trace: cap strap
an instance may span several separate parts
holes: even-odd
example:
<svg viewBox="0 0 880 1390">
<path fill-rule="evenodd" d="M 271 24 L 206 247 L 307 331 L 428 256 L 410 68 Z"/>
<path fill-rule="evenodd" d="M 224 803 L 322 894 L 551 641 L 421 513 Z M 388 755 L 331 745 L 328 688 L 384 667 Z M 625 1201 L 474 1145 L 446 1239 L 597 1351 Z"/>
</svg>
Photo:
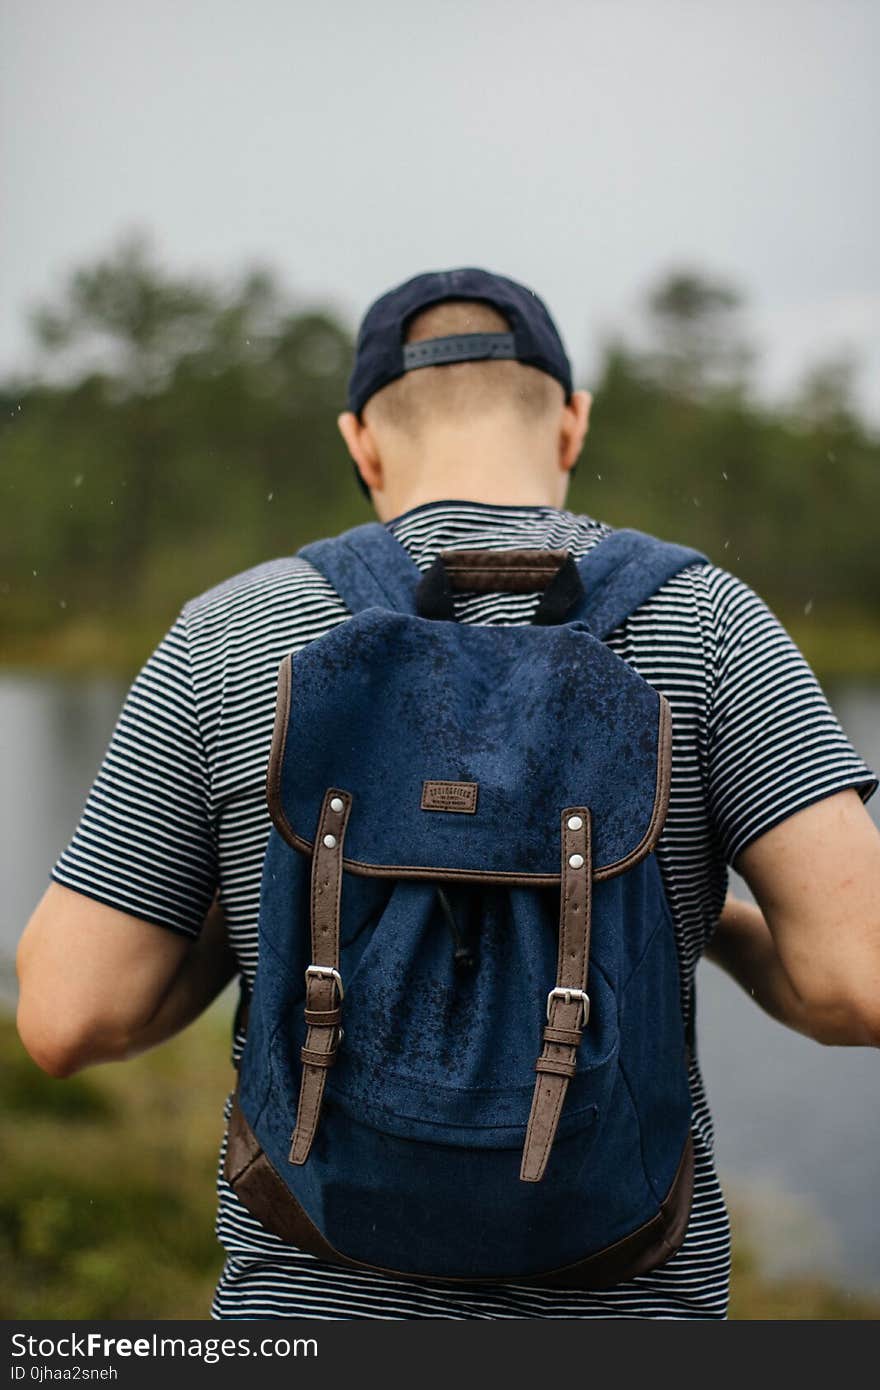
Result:
<svg viewBox="0 0 880 1390">
<path fill-rule="evenodd" d="M 405 371 L 428 366 L 483 359 L 516 359 L 516 347 L 513 333 L 476 333 L 441 337 L 417 341 L 403 346 L 403 362 Z"/>
</svg>

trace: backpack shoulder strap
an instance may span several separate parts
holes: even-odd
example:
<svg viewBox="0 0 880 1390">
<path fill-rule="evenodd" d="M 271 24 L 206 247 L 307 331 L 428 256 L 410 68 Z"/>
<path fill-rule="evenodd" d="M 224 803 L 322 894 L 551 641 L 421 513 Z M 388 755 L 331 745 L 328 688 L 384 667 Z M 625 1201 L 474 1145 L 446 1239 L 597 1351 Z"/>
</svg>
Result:
<svg viewBox="0 0 880 1390">
<path fill-rule="evenodd" d="M 404 612 L 415 612 L 415 593 L 421 578 L 421 572 L 404 547 L 382 523 L 367 523 L 344 532 L 338 536 L 308 544 L 298 552 L 299 557 L 305 560 L 327 579 L 352 614 L 377 606 Z"/>
<path fill-rule="evenodd" d="M 690 547 L 666 541 L 634 529 L 623 528 L 614 531 L 597 544 L 578 564 L 578 570 L 584 589 L 584 599 L 569 615 L 568 621 L 579 619 L 586 622 L 596 636 L 603 640 L 644 602 L 668 579 L 690 564 L 709 563 L 706 556 Z"/>
<path fill-rule="evenodd" d="M 707 563 L 707 557 L 696 550 L 634 529 L 620 528 L 603 539 L 577 565 L 585 593 L 582 601 L 568 616 L 568 620 L 584 620 L 597 636 L 604 639 L 673 575 L 692 563 Z M 416 612 L 416 591 L 422 578 L 421 571 L 395 536 L 382 523 L 366 523 L 334 537 L 307 545 L 297 553 L 327 579 L 352 614 L 374 606 L 410 613 Z"/>
</svg>

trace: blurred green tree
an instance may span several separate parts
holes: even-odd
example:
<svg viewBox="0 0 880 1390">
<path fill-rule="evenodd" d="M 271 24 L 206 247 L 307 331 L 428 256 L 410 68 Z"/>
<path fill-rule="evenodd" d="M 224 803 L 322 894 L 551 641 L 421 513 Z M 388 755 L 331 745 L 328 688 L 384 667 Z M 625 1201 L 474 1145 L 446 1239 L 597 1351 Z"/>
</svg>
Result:
<svg viewBox="0 0 880 1390">
<path fill-rule="evenodd" d="M 678 270 L 667 275 L 646 296 L 648 330 L 654 346 L 645 356 L 643 366 L 666 391 L 687 401 L 700 401 L 713 394 L 724 393 L 741 394 L 746 390 L 754 353 L 746 338 L 741 321 L 743 299 L 741 293 L 727 284 L 687 270 Z"/>
<path fill-rule="evenodd" d="M 109 253 L 72 272 L 55 302 L 38 307 L 30 318 L 40 361 L 32 379 L 0 382 L 0 526 L 0 657 L 134 664 L 168 623 L 183 600 L 227 575 L 369 517 L 335 427 L 353 349 L 349 328 L 324 309 L 297 301 L 268 267 L 252 267 L 227 282 L 171 273 L 142 234 L 128 233 Z M 880 671 L 880 554 L 872 531 L 880 500 L 880 442 L 859 419 L 853 392 L 854 363 L 844 358 L 814 365 L 792 401 L 772 408 L 755 397 L 744 301 L 734 286 L 681 267 L 661 278 L 644 297 L 643 331 L 602 344 L 591 430 L 569 505 L 617 525 L 632 525 L 696 545 L 754 585 L 808 646 L 814 640 L 830 662 Z"/>
<path fill-rule="evenodd" d="M 30 319 L 41 357 L 36 381 L 5 384 L 2 485 L 7 501 L 3 545 L 5 596 L 1 630 L 18 636 L 78 622 L 151 633 L 183 599 L 234 570 L 296 547 L 326 518 L 364 514 L 338 450 L 334 416 L 343 398 L 351 346 L 349 334 L 331 315 L 295 304 L 268 269 L 254 267 L 227 286 L 173 276 L 160 265 L 145 236 L 129 235 L 107 256 L 70 274 L 59 303 L 37 308 Z"/>
</svg>

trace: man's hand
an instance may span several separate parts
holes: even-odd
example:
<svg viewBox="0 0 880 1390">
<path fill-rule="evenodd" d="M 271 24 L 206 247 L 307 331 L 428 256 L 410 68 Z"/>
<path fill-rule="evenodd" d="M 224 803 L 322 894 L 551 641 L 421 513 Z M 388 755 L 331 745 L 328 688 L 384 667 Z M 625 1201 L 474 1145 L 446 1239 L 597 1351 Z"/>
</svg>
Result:
<svg viewBox="0 0 880 1390">
<path fill-rule="evenodd" d="M 786 819 L 746 847 L 735 863 L 759 904 L 758 908 L 729 895 L 707 955 L 728 972 L 773 1018 L 825 1044 L 880 1046 L 880 835 L 855 790 L 847 790 L 823 799 Z"/>
<path fill-rule="evenodd" d="M 20 988 L 17 1022 L 22 1043 L 36 1062 L 48 1073 L 62 1078 L 95 1063 L 125 1059 L 174 1035 L 201 1013 L 236 973 L 237 965 L 227 941 L 222 910 L 215 899 L 197 942 L 95 901 L 53 882 L 29 921 L 18 947 L 17 964 Z"/>
</svg>

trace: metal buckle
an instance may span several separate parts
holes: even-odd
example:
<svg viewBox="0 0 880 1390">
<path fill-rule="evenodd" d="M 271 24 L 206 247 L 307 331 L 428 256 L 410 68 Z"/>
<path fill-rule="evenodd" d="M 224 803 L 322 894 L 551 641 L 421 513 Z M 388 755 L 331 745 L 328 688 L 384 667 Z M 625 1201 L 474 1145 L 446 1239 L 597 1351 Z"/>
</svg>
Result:
<svg viewBox="0 0 880 1390">
<path fill-rule="evenodd" d="M 574 1000 L 579 1000 L 582 1006 L 583 1015 L 581 1027 L 586 1027 L 590 1013 L 590 1000 L 588 994 L 581 989 L 560 987 L 556 986 L 550 991 L 547 998 L 547 1019 L 549 1023 L 553 998 L 562 998 L 565 1003 L 570 1003 Z"/>
<path fill-rule="evenodd" d="M 316 976 L 324 978 L 331 978 L 335 982 L 339 995 L 340 1003 L 344 998 L 344 992 L 342 980 L 339 973 L 335 968 L 311 964 L 306 968 L 305 975 L 307 986 L 310 976 Z"/>
</svg>

